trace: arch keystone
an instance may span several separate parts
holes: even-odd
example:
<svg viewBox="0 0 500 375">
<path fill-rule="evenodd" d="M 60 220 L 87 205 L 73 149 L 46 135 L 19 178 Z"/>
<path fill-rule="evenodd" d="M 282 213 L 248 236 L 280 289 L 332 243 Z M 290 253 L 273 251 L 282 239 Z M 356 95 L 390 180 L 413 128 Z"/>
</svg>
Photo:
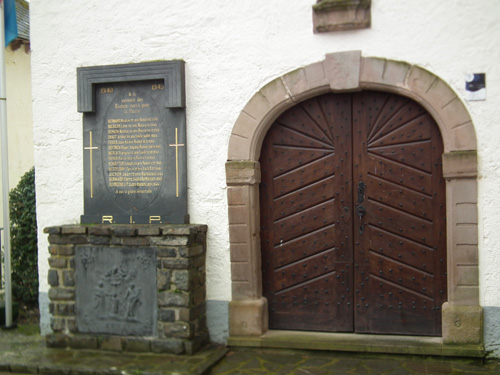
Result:
<svg viewBox="0 0 500 375">
<path fill-rule="evenodd" d="M 361 57 L 361 51 L 350 51 L 346 52 L 327 54 L 324 63 L 325 74 L 330 84 L 331 91 L 352 91 L 360 89 L 359 83 L 360 81 Z"/>
</svg>

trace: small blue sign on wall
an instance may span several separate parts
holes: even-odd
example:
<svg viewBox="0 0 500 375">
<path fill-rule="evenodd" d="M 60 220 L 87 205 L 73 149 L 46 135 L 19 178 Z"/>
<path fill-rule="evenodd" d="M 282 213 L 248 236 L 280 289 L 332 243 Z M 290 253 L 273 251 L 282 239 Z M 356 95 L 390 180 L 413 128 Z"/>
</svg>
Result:
<svg viewBox="0 0 500 375">
<path fill-rule="evenodd" d="M 466 83 L 466 100 L 471 101 L 477 101 L 486 100 L 486 84 L 485 73 L 470 73 L 472 74 L 467 74 L 465 79 Z"/>
</svg>

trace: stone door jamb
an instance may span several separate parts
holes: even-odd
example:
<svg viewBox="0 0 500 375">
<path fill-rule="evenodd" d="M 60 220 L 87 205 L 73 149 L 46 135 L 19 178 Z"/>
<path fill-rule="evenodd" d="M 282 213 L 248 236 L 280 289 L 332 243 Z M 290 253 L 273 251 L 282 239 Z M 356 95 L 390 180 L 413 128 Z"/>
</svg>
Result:
<svg viewBox="0 0 500 375">
<path fill-rule="evenodd" d="M 229 226 L 232 282 L 232 299 L 229 312 L 231 336 L 259 336 L 268 331 L 267 302 L 262 295 L 262 283 L 259 229 L 259 191 L 260 173 L 259 158 L 261 145 L 267 131 L 275 119 L 284 111 L 302 100 L 329 92 L 344 92 L 368 89 L 390 92 L 409 97 L 422 105 L 435 119 L 441 132 L 444 144 L 443 165 L 443 175 L 446 180 L 447 208 L 447 263 L 448 301 L 443 306 L 443 344 L 478 344 L 482 342 L 482 310 L 479 304 L 477 229 L 477 172 L 476 137 L 471 118 L 462 102 L 451 88 L 437 76 L 417 66 L 401 62 L 377 58 L 364 58 L 359 50 L 325 55 L 325 60 L 288 73 L 270 82 L 252 97 L 238 117 L 230 137 L 226 173 L 228 192 Z"/>
</svg>

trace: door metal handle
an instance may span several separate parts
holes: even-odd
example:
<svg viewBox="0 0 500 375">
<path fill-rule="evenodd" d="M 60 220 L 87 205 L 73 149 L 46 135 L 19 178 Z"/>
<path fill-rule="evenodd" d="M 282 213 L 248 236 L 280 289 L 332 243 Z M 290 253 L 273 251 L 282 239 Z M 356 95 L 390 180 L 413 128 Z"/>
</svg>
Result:
<svg viewBox="0 0 500 375">
<path fill-rule="evenodd" d="M 363 205 L 358 205 L 356 208 L 356 212 L 357 216 L 361 217 L 360 218 L 360 219 L 366 214 L 366 210 Z"/>
<path fill-rule="evenodd" d="M 366 209 L 362 205 L 358 205 L 356 208 L 356 213 L 359 217 L 360 219 L 359 234 L 362 235 L 363 235 L 364 231 L 364 228 L 362 219 L 363 217 L 366 213 Z"/>
</svg>

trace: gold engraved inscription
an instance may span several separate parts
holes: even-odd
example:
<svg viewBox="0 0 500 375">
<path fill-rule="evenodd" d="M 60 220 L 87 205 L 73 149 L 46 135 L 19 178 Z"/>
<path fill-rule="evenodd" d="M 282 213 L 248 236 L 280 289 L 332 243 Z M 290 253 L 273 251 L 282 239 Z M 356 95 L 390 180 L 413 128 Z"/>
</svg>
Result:
<svg viewBox="0 0 500 375">
<path fill-rule="evenodd" d="M 102 216 L 102 223 L 108 223 L 112 224 L 113 222 L 113 216 L 109 216 L 110 215 L 106 216 Z"/>
<path fill-rule="evenodd" d="M 161 140 L 161 132 L 159 119 L 152 109 L 152 105 L 134 91 L 128 91 L 113 106 L 113 116 L 107 117 L 108 169 L 108 186 L 114 189 L 115 194 L 150 194 L 161 185 L 163 179 L 164 161 L 164 146 Z"/>
</svg>

